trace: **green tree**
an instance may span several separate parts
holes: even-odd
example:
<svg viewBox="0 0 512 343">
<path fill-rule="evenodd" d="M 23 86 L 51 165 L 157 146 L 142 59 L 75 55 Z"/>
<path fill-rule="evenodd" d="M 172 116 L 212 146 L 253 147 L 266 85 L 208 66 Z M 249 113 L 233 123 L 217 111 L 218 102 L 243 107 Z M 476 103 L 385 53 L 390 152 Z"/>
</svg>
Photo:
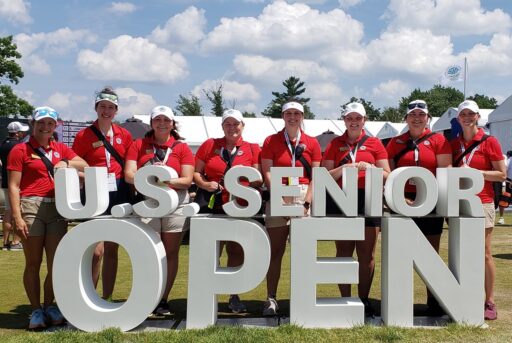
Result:
<svg viewBox="0 0 512 343">
<path fill-rule="evenodd" d="M 190 97 L 186 97 L 180 94 L 177 103 L 176 110 L 184 116 L 201 116 L 202 108 L 199 102 L 199 98 L 191 94 Z"/>
<path fill-rule="evenodd" d="M 455 88 L 449 87 L 444 87 L 440 85 L 436 85 L 428 91 L 422 91 L 419 89 L 414 89 L 409 96 L 402 98 L 399 104 L 399 109 L 400 113 L 405 114 L 407 111 L 407 106 L 409 102 L 419 99 L 427 101 L 429 112 L 432 116 L 441 116 L 449 107 L 457 107 L 459 103 L 464 100 L 464 94 Z"/>
<path fill-rule="evenodd" d="M 381 114 L 380 109 L 374 107 L 371 101 L 367 101 L 363 98 L 357 98 L 353 96 L 348 102 L 341 106 L 341 113 L 343 113 L 345 106 L 349 103 L 355 102 L 360 103 L 364 106 L 367 115 L 369 120 L 380 120 Z"/>
<path fill-rule="evenodd" d="M 214 88 L 207 90 L 203 90 L 204 93 L 212 105 L 211 113 L 215 116 L 219 116 L 220 117 L 222 116 L 225 109 L 223 96 L 222 89 L 222 84 L 220 84 L 215 88 Z"/>
<path fill-rule="evenodd" d="M 382 111 L 381 115 L 379 119 L 381 121 L 389 121 L 395 123 L 399 123 L 403 121 L 403 119 L 404 115 L 400 112 L 398 108 L 394 107 L 385 107 Z"/>
<path fill-rule="evenodd" d="M 272 94 L 275 98 L 271 101 L 267 107 L 262 113 L 263 116 L 269 116 L 273 118 L 280 118 L 282 105 L 291 99 L 294 99 L 299 102 L 304 106 L 304 119 L 314 119 L 315 115 L 311 111 L 307 103 L 311 100 L 300 96 L 305 93 L 306 89 L 304 86 L 304 82 L 299 80 L 300 78 L 292 76 L 281 83 L 286 88 L 286 92 L 282 93 L 278 92 L 272 92 Z"/>
<path fill-rule="evenodd" d="M 26 116 L 30 115 L 33 109 L 33 107 L 26 101 L 15 95 L 10 86 L 1 84 L 6 82 L 17 84 L 19 83 L 19 79 L 24 76 L 23 72 L 16 60 L 21 58 L 21 54 L 17 51 L 17 47 L 11 35 L 6 37 L 0 37 L 0 115 L 5 116 L 13 114 L 20 114 Z"/>
<path fill-rule="evenodd" d="M 246 118 L 256 118 L 256 113 L 252 112 L 245 111 L 243 112 L 242 113 L 243 117 Z"/>
<path fill-rule="evenodd" d="M 489 97 L 485 95 L 481 95 L 477 93 L 473 96 L 468 97 L 469 100 L 473 100 L 478 104 L 479 108 L 488 109 L 494 109 L 498 106 L 497 101 L 494 97 Z"/>
</svg>

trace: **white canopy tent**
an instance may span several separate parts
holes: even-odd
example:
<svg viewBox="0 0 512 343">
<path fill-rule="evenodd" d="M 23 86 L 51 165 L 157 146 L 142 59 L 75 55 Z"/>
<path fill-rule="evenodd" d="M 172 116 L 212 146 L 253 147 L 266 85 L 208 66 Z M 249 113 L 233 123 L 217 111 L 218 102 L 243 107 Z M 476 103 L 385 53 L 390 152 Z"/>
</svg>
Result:
<svg viewBox="0 0 512 343">
<path fill-rule="evenodd" d="M 504 153 L 507 151 L 512 150 L 512 96 L 510 96 L 493 111 L 489 114 L 488 121 L 490 134 L 496 137 L 500 143 L 502 147 Z"/>
</svg>

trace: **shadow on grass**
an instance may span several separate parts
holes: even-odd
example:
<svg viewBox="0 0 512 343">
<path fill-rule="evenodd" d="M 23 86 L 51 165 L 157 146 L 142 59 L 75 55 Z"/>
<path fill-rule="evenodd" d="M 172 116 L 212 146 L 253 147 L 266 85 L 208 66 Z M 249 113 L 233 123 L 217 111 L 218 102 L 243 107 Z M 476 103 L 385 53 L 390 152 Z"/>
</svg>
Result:
<svg viewBox="0 0 512 343">
<path fill-rule="evenodd" d="M 27 329 L 28 321 L 28 317 L 32 310 L 30 305 L 20 305 L 15 308 L 11 309 L 8 313 L 0 313 L 0 329 Z"/>
<path fill-rule="evenodd" d="M 512 254 L 496 254 L 492 256 L 499 259 L 512 260 Z"/>
</svg>

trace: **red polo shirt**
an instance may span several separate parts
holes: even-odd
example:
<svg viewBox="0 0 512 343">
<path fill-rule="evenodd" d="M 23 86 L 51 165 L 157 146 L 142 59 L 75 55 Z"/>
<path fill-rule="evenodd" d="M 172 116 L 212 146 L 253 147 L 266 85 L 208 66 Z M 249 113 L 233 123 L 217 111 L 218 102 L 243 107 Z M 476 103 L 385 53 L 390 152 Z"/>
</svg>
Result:
<svg viewBox="0 0 512 343">
<path fill-rule="evenodd" d="M 330 142 L 325 151 L 323 159 L 326 160 L 334 161 L 334 168 L 338 167 L 340 162 L 346 157 L 350 157 L 349 151 L 352 151 L 354 148 L 366 134 L 364 130 L 363 131 L 359 138 L 354 143 L 350 144 L 348 141 L 348 135 L 347 131 L 341 136 L 335 138 Z M 355 161 L 349 159 L 347 163 L 360 162 L 367 162 L 375 165 L 376 161 L 381 160 L 387 160 L 388 156 L 387 152 L 380 140 L 374 137 L 368 137 L 363 145 L 359 146 L 355 155 Z M 358 171 L 358 188 L 365 188 L 365 171 Z M 338 181 L 340 187 L 342 184 L 342 177 Z"/>
<path fill-rule="evenodd" d="M 443 135 L 438 133 L 422 141 L 418 146 L 419 153 L 418 166 L 426 168 L 435 175 L 437 166 L 437 155 L 446 154 L 451 154 L 451 149 L 450 145 Z M 392 138 L 386 147 L 390 160 L 393 160 L 396 155 L 406 148 L 407 142 L 410 138 L 409 131 L 399 136 Z M 409 166 L 416 166 L 414 155 L 414 149 L 404 154 L 400 159 L 395 166 L 395 168 Z M 407 192 L 416 192 L 416 188 L 414 185 L 407 183 L 405 190 Z M 430 133 L 430 129 L 426 129 L 425 131 L 418 139 Z"/>
<path fill-rule="evenodd" d="M 292 156 L 285 139 L 284 129 L 277 133 L 267 137 L 264 142 L 261 154 L 261 159 L 273 160 L 273 167 L 292 167 Z M 307 135 L 301 131 L 301 135 L 299 145 L 304 145 L 304 151 L 302 155 L 310 165 L 314 162 L 320 162 L 322 157 L 320 146 L 316 138 Z M 309 184 L 310 180 L 306 176 L 305 169 L 303 176 L 299 178 L 299 184 Z M 297 167 L 303 167 L 302 163 L 297 159 L 295 165 Z M 286 178 L 283 178 L 283 184 L 286 184 Z M 295 142 L 291 142 L 292 145 L 295 145 Z"/>
<path fill-rule="evenodd" d="M 470 158 L 471 153 L 468 153 L 465 157 L 467 162 L 470 167 L 480 170 L 493 170 L 491 161 L 499 161 L 504 160 L 500 144 L 494 136 L 490 136 L 473 150 L 474 152 L 473 156 Z M 481 127 L 471 141 L 466 143 L 461 135 L 450 142 L 453 152 L 453 157 L 454 163 L 456 158 L 462 154 L 461 143 L 465 150 L 476 141 L 480 141 L 485 133 Z M 486 179 L 483 190 L 478 195 L 481 199 L 482 203 L 494 203 L 494 191 L 492 181 L 487 181 Z M 453 167 L 459 167 L 464 163 L 461 161 L 458 166 Z"/>
<path fill-rule="evenodd" d="M 211 138 L 204 142 L 199 148 L 196 153 L 196 161 L 202 161 L 204 164 L 203 174 L 208 181 L 220 182 L 223 178 L 227 163 L 222 157 L 221 153 L 222 149 L 226 147 L 226 142 L 225 138 Z M 236 145 L 238 149 L 237 153 L 232 162 L 231 166 L 246 166 L 251 167 L 260 164 L 260 149 L 258 145 L 244 141 L 241 137 Z M 223 192 L 222 197 L 222 202 L 225 203 L 229 200 L 229 196 L 228 192 Z M 243 184 L 249 184 L 246 182 L 240 182 Z"/>
<path fill-rule="evenodd" d="M 182 141 L 172 147 L 176 140 L 171 136 L 169 140 L 163 145 L 158 145 L 153 141 L 153 137 L 138 139 L 133 142 L 126 153 L 126 160 L 132 160 L 137 162 L 137 168 L 139 169 L 145 165 L 150 159 L 154 157 L 154 153 L 157 148 L 167 151 L 167 149 L 171 149 L 166 162 L 166 165 L 172 168 L 181 176 L 181 165 L 189 165 L 194 166 L 195 161 L 194 156 L 188 145 Z"/>
<path fill-rule="evenodd" d="M 54 197 L 54 190 L 55 186 L 54 181 L 50 176 L 47 167 L 41 159 L 28 144 L 22 143 L 15 146 L 11 151 L 8 157 L 7 169 L 11 171 L 17 171 L 22 173 L 20 185 L 20 196 L 27 196 Z M 43 148 L 46 153 L 52 151 L 51 156 L 51 162 L 54 165 L 64 158 L 70 160 L 77 156 L 74 151 L 61 142 L 50 141 L 49 148 Z M 31 136 L 28 142 L 36 149 L 42 146 Z"/>
<path fill-rule="evenodd" d="M 105 149 L 102 142 L 90 128 L 86 128 L 77 133 L 72 148 L 72 149 L 92 167 L 107 167 Z M 127 130 L 112 123 L 113 141 L 112 147 L 118 152 L 123 160 L 132 141 L 132 136 Z M 117 179 L 122 178 L 123 176 L 123 168 L 111 154 L 110 159 L 110 168 L 108 168 L 108 173 L 115 173 Z M 98 122 L 96 120 L 92 125 L 96 126 L 99 130 Z M 111 136 L 106 136 L 106 141 L 111 142 Z"/>
</svg>

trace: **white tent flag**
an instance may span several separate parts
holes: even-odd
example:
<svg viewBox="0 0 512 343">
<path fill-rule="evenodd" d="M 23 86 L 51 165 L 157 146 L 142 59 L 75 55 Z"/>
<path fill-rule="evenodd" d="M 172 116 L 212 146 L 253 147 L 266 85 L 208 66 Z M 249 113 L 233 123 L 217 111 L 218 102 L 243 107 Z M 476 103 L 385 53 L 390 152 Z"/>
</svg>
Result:
<svg viewBox="0 0 512 343">
<path fill-rule="evenodd" d="M 461 60 L 447 67 L 440 77 L 440 82 L 442 85 L 446 85 L 452 82 L 463 81 L 465 80 L 465 75 L 466 71 L 465 66 L 465 60 Z"/>
</svg>

